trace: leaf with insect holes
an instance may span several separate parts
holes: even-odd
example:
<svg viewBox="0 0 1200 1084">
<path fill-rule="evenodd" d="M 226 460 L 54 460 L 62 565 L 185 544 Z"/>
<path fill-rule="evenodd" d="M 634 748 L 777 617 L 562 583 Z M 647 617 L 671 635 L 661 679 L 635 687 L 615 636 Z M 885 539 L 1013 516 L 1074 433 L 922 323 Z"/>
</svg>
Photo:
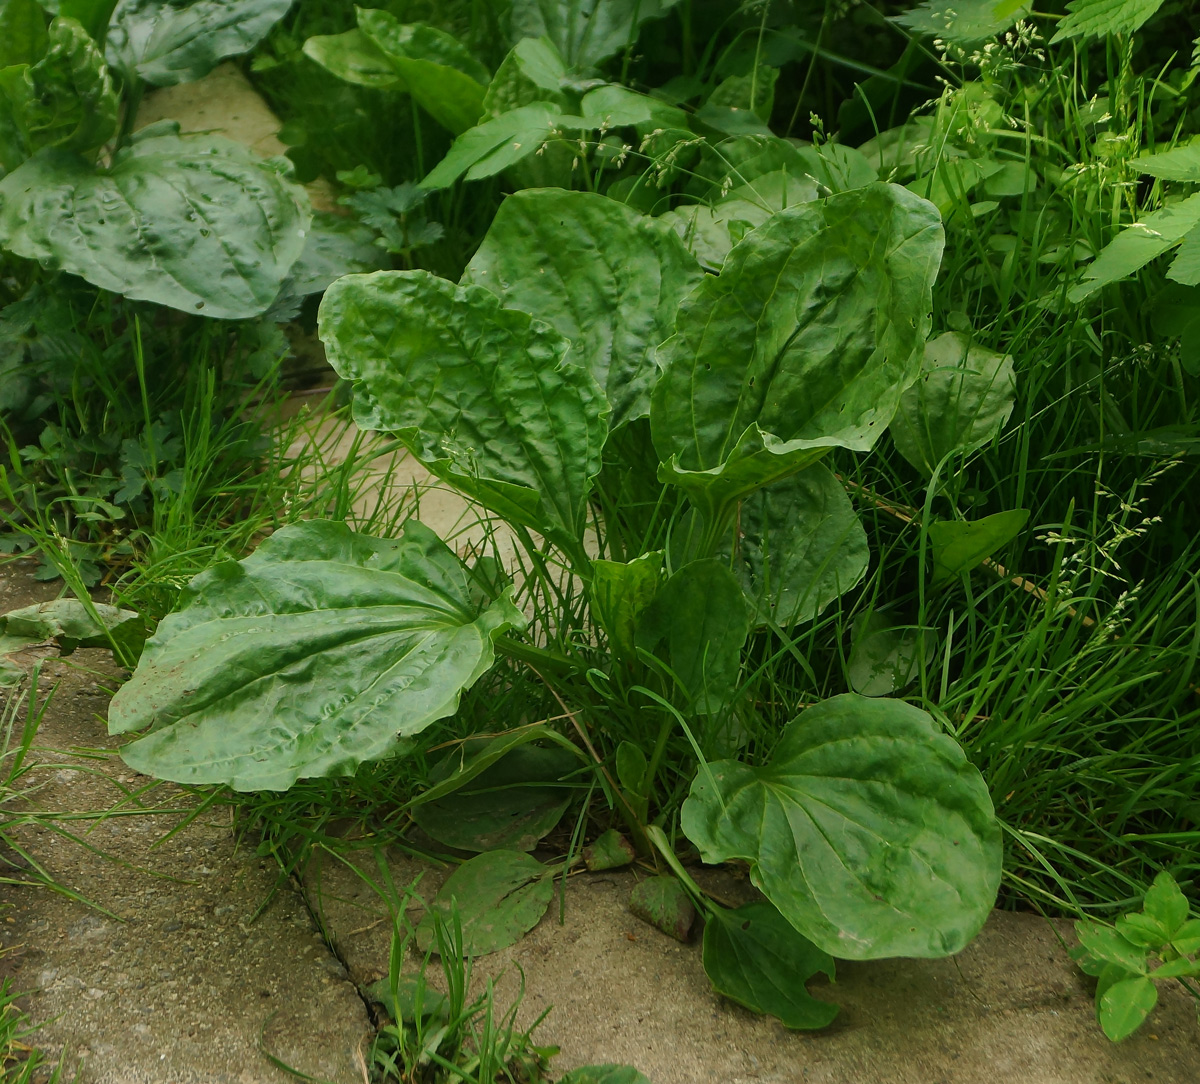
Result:
<svg viewBox="0 0 1200 1084">
<path fill-rule="evenodd" d="M 551 902 L 554 889 L 552 871 L 525 853 L 509 850 L 496 850 L 481 854 L 463 864 L 446 880 L 429 906 L 450 923 L 456 913 L 462 928 L 464 955 L 475 956 L 495 952 L 515 943 L 538 923 Z M 436 947 L 433 917 L 427 914 L 417 926 L 416 941 L 423 952 Z"/>
</svg>

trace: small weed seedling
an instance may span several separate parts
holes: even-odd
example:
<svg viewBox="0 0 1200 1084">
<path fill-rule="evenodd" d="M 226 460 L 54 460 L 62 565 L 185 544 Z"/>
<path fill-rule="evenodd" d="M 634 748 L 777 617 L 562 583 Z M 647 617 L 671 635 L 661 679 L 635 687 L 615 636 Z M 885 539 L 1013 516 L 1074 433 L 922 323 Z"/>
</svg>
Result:
<svg viewBox="0 0 1200 1084">
<path fill-rule="evenodd" d="M 1097 978 L 1096 1005 L 1098 1019 L 1106 1035 L 1113 1041 L 1124 1040 L 1141 1026 L 1158 1001 L 1157 982 L 1177 978 L 1199 1002 L 1200 991 L 1192 980 L 1200 976 L 1200 918 L 1191 918 L 1188 901 L 1169 872 L 1161 872 L 1145 895 L 1142 911 L 1129 913 L 1117 919 L 1114 927 L 1085 919 L 1074 925 L 1081 944 L 1070 953 L 1084 972 Z"/>
</svg>

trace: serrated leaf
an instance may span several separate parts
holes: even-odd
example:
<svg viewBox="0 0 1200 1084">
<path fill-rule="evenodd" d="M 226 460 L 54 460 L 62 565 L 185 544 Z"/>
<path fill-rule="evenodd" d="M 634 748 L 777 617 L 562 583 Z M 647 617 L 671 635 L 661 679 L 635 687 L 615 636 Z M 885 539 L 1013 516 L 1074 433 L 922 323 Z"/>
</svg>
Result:
<svg viewBox="0 0 1200 1084">
<path fill-rule="evenodd" d="M 1015 399 L 1015 376 L 1013 359 L 971 342 L 968 335 L 948 331 L 925 344 L 921 377 L 901 395 L 899 408 L 888 429 L 900 455 L 929 478 L 942 459 L 952 452 L 971 452 L 991 440 L 1010 417 Z"/>
<path fill-rule="evenodd" d="M 1056 33 L 1050 40 L 1051 44 L 1077 37 L 1089 38 L 1133 34 L 1162 6 L 1163 0 L 1072 0 L 1067 6 L 1067 14 L 1059 24 Z"/>
<path fill-rule="evenodd" d="M 1200 141 L 1193 141 L 1163 152 L 1133 159 L 1130 164 L 1140 172 L 1161 179 L 1189 183 L 1200 183 Z"/>
<path fill-rule="evenodd" d="M 514 0 L 511 19 L 513 39 L 548 37 L 570 68 L 584 72 L 636 42 L 637 30 L 644 21 L 662 17 L 678 0 Z"/>
<path fill-rule="evenodd" d="M 719 522 L 736 499 L 812 464 L 832 447 L 869 450 L 890 421 L 902 392 L 918 372 L 944 234 L 935 207 L 895 186 L 874 184 L 776 214 L 732 250 L 719 275 L 704 280 L 680 307 L 675 334 L 657 352 L 663 372 L 652 394 L 651 426 L 662 479 L 682 487 L 710 521 Z"/>
<path fill-rule="evenodd" d="M 690 898 L 677 879 L 672 876 L 655 876 L 639 882 L 632 890 L 629 903 L 630 911 L 638 918 L 678 941 L 687 943 L 696 914 L 695 908 Z"/>
<path fill-rule="evenodd" d="M 285 789 L 299 778 L 352 773 L 360 763 L 392 752 L 398 736 L 413 735 L 456 710 L 460 694 L 493 664 L 495 637 L 526 622 L 507 594 L 494 602 L 479 599 L 464 564 L 427 528 L 411 519 L 398 539 L 382 540 L 355 533 L 341 523 L 314 521 L 283 527 L 242 562 L 224 562 L 197 577 L 184 593 L 180 608 L 164 620 L 147 646 L 133 678 L 116 694 L 109 711 L 109 733 L 121 734 L 151 726 L 151 733 L 123 747 L 122 757 L 135 770 L 185 783 L 225 783 L 238 790 Z"/>
<path fill-rule="evenodd" d="M 607 404 L 592 375 L 565 357 L 569 343 L 557 332 L 523 312 L 502 308 L 499 298 L 481 287 L 457 285 L 422 271 L 347 276 L 334 283 L 325 294 L 318 317 L 319 332 L 334 370 L 355 385 L 354 418 L 363 429 L 394 432 L 432 472 L 506 518 L 527 525 L 566 547 L 577 547 L 582 536 L 586 497 L 601 464 L 601 451 L 607 432 Z"/>
<path fill-rule="evenodd" d="M 119 0 L 108 27 L 107 52 L 110 65 L 156 86 L 176 85 L 202 78 L 223 59 L 249 52 L 290 9 L 294 0 L 194 0 L 190 4 L 169 0 Z"/>
<path fill-rule="evenodd" d="M 462 951 L 467 956 L 486 955 L 512 945 L 538 923 L 550 904 L 554 890 L 552 871 L 525 853 L 509 850 L 495 850 L 477 856 L 462 865 L 446 880 L 430 905 L 431 911 L 438 911 L 449 924 L 456 912 L 462 928 Z M 416 940 L 423 952 L 436 947 L 433 918 L 428 914 L 417 926 Z"/>
<path fill-rule="evenodd" d="M 588 369 L 606 394 L 613 411 L 609 426 L 615 428 L 648 413 L 650 390 L 658 375 L 653 350 L 671 334 L 680 302 L 702 278 L 702 270 L 674 233 L 658 222 L 602 195 L 543 188 L 510 195 L 501 205 L 485 239 L 463 275 L 462 283 L 486 286 L 508 307 L 523 310 L 550 324 L 572 343 L 567 359 Z"/>
<path fill-rule="evenodd" d="M 761 626 L 769 622 L 785 628 L 813 620 L 833 602 L 861 580 L 868 566 L 869 548 L 864 529 L 841 484 L 828 469 L 818 463 L 782 481 L 755 492 L 742 501 L 739 513 L 738 547 L 732 564 L 754 609 L 754 622 Z"/>
<path fill-rule="evenodd" d="M 1166 278 L 1186 286 L 1200 285 L 1200 227 L 1195 227 L 1185 236 L 1167 272 Z"/>
<path fill-rule="evenodd" d="M 836 966 L 832 957 L 801 936 L 769 902 L 756 902 L 731 911 L 715 905 L 709 909 L 703 937 L 703 960 L 706 973 L 717 992 L 756 1012 L 776 1016 L 788 1029 L 811 1030 L 828 1026 L 838 1014 L 838 1006 L 809 996 L 804 984 L 819 972 L 834 980 Z"/>
<path fill-rule="evenodd" d="M 1082 280 L 1068 291 L 1068 298 L 1073 302 L 1081 301 L 1102 287 L 1131 276 L 1151 261 L 1177 245 L 1200 223 L 1200 192 L 1182 201 L 1170 205 L 1129 226 L 1108 244 L 1086 270 Z"/>
<path fill-rule="evenodd" d="M 799 933 L 830 954 L 847 960 L 896 956 L 935 957 L 957 953 L 983 925 L 995 901 L 1001 870 L 1000 836 L 985 783 L 954 740 L 945 735 L 927 714 L 905 703 L 844 694 L 811 707 L 786 726 L 771 762 L 756 767 L 730 760 L 712 763 L 697 774 L 681 813 L 681 826 L 708 863 L 742 858 L 751 864 L 751 880 Z"/>
<path fill-rule="evenodd" d="M 934 571 L 933 582 L 939 583 L 972 570 L 1018 535 L 1030 516 L 1028 509 L 1016 509 L 990 515 L 974 521 L 935 521 L 929 525 L 928 534 Z"/>
<path fill-rule="evenodd" d="M 970 45 L 996 36 L 1009 29 L 1023 13 L 1027 4 L 1021 1 L 1004 3 L 999 0 L 926 0 L 912 10 L 893 17 L 894 21 L 918 33 L 963 45 Z"/>
<path fill-rule="evenodd" d="M 1148 978 L 1139 976 L 1122 980 L 1111 985 L 1099 1000 L 1098 1014 L 1101 1025 L 1107 1037 L 1114 1042 L 1122 1041 L 1140 1027 L 1157 1002 L 1158 992 L 1155 984 Z"/>
<path fill-rule="evenodd" d="M 109 169 L 97 169 L 82 157 L 58 150 L 44 150 L 0 181 L 0 241 L 9 251 L 80 276 L 99 287 L 130 297 L 216 318 L 243 319 L 259 315 L 269 307 L 302 249 L 311 214 L 305 192 L 281 173 L 279 163 L 261 160 L 239 145 L 217 136 L 180 137 L 173 121 L 143 129 L 131 144 L 117 153 Z"/>
</svg>

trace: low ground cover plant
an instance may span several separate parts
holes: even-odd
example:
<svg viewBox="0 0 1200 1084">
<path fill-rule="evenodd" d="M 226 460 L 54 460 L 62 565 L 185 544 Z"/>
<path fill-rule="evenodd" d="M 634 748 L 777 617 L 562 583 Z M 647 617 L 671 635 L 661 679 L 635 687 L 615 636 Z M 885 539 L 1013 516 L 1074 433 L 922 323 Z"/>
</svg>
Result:
<svg viewBox="0 0 1200 1084">
<path fill-rule="evenodd" d="M 304 859 L 291 819 L 344 806 L 380 830 L 413 827 L 468 858 L 430 907 L 446 916 L 458 905 L 466 952 L 491 951 L 534 925 L 589 837 L 592 869 L 640 858 L 660 867 L 633 905 L 680 936 L 702 913 L 705 969 L 720 992 L 796 1027 L 823 1027 L 836 1009 L 777 977 L 833 974 L 836 959 L 946 955 L 968 942 L 995 900 L 1087 917 L 1080 939 L 1114 946 L 1099 924 L 1138 905 L 1159 869 L 1171 869 L 1185 904 L 1198 868 L 1195 560 L 1197 226 L 1200 65 L 1185 4 L 1076 0 L 1033 15 L 1014 3 L 749 5 L 529 3 L 378 7 L 233 1 L 160 6 L 125 2 L 38 19 L 6 87 L 50 86 L 79 56 L 84 120 L 48 122 L 27 91 L 12 92 L 0 244 L 64 270 L 13 261 L 19 284 L 86 286 L 108 317 L 86 328 L 102 370 L 131 346 L 130 317 L 161 343 L 164 304 L 225 335 L 222 372 L 243 372 L 287 351 L 274 321 L 313 318 L 364 431 L 386 433 L 479 510 L 489 545 L 437 538 L 414 517 L 398 532 L 347 527 L 345 476 L 330 501 L 302 505 L 185 563 L 156 596 L 150 624 L 173 606 L 111 710 L 130 764 L 154 775 L 246 793 L 288 869 Z M 298 174 L 334 182 L 345 217 L 315 216 L 284 162 L 265 164 L 209 138 L 134 129 L 144 86 L 192 77 L 258 42 L 250 70 L 287 120 L 283 134 Z M 1098 975 L 1101 1024 L 1118 1039 L 1145 1017 L 1154 981 L 1184 967 L 1169 937 L 1083 960 Z M 153 495 L 175 468 L 146 408 L 143 436 L 112 472 Z M 704 895 L 694 862 L 744 862 L 764 899 L 734 911 Z M 200 201 L 226 184 L 228 215 L 190 218 L 182 203 L 144 199 L 166 172 L 184 170 Z M 129 241 L 134 218 L 160 227 L 172 274 L 154 275 L 155 245 Z M 36 536 L 72 568 L 71 532 L 46 521 Z M 85 210 L 86 246 L 62 234 L 66 214 L 48 191 Z M 24 380 L 34 356 L 24 329 L 6 370 Z M 218 244 L 255 206 L 264 232 Z M 124 218 L 97 217 L 116 193 Z"/>
</svg>

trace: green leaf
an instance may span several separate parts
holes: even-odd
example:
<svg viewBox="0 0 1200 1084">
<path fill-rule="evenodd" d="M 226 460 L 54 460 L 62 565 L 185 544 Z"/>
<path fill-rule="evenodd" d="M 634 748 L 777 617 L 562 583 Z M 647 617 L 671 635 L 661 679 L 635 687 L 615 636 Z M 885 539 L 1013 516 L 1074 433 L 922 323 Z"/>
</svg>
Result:
<svg viewBox="0 0 1200 1084">
<path fill-rule="evenodd" d="M 340 523 L 316 521 L 283 527 L 241 563 L 225 562 L 198 576 L 184 593 L 180 609 L 165 619 L 148 644 L 135 674 L 111 702 L 108 730 L 115 735 L 152 726 L 151 733 L 122 748 L 122 757 L 135 770 L 185 783 L 225 783 L 238 790 L 285 789 L 299 778 L 352 773 L 360 763 L 392 752 L 398 736 L 413 735 L 456 710 L 460 694 L 493 664 L 495 637 L 526 622 L 507 595 L 491 603 L 479 599 L 464 564 L 428 529 L 411 519 L 398 540 L 381 540 L 354 533 Z"/>
<path fill-rule="evenodd" d="M 1147 952 L 1144 946 L 1135 945 L 1123 937 L 1113 928 L 1085 920 L 1075 921 L 1074 928 L 1082 946 L 1094 958 L 1119 967 L 1126 971 L 1141 974 L 1145 974 Z"/>
<path fill-rule="evenodd" d="M 462 948 L 465 955 L 478 956 L 498 951 L 513 944 L 538 923 L 550 904 L 554 890 L 552 871 L 525 853 L 509 850 L 496 850 L 476 856 L 459 867 L 444 883 L 431 904 L 431 911 L 417 926 L 417 943 L 423 952 L 436 945 L 432 912 L 439 911 L 448 923 L 457 912 L 462 928 Z"/>
<path fill-rule="evenodd" d="M 459 135 L 445 157 L 421 182 L 422 187 L 433 190 L 448 187 L 465 174 L 467 181 L 492 176 L 533 154 L 556 133 L 561 114 L 555 105 L 545 102 L 535 102 L 491 119 Z"/>
<path fill-rule="evenodd" d="M 513 39 L 548 37 L 570 68 L 582 71 L 591 69 L 636 41 L 638 27 L 647 20 L 661 18 L 678 0 L 514 0 L 511 19 Z"/>
<path fill-rule="evenodd" d="M 583 857 L 586 868 L 593 872 L 629 866 L 636 858 L 636 851 L 620 832 L 611 828 L 606 831 L 591 844 L 583 849 Z"/>
<path fill-rule="evenodd" d="M 1001 2 L 1001 0 L 926 0 L 913 10 L 894 16 L 894 21 L 918 33 L 962 45 L 971 45 L 997 36 L 1010 28 L 1016 20 L 1024 14 L 1026 3 Z"/>
<path fill-rule="evenodd" d="M 490 74 L 458 40 L 441 30 L 420 24 L 404 25 L 388 12 L 382 10 L 358 8 L 358 27 L 391 64 L 398 81 L 398 89 L 405 91 L 440 124 L 456 135 L 473 127 L 482 117 L 484 95 Z"/>
<path fill-rule="evenodd" d="M 210 72 L 221 60 L 249 52 L 290 9 L 294 0 L 194 0 L 190 4 L 175 0 L 119 0 L 108 28 L 107 57 L 112 66 L 159 87 L 197 80 Z"/>
<path fill-rule="evenodd" d="M 942 459 L 953 452 L 970 453 L 990 441 L 1002 428 L 1012 412 L 1015 396 L 1014 359 L 971 343 L 969 335 L 949 331 L 926 343 L 921 377 L 901 395 L 899 410 L 890 425 L 890 433 L 899 453 L 927 477 L 931 477 Z"/>
<path fill-rule="evenodd" d="M 719 714 L 737 690 L 742 650 L 751 627 L 750 614 L 742 589 L 725 560 L 703 559 L 684 565 L 669 578 L 642 619 L 637 638 L 638 646 L 651 651 L 665 641 L 669 664 L 697 714 Z"/>
<path fill-rule="evenodd" d="M 678 941 L 687 943 L 696 913 L 690 897 L 674 876 L 654 876 L 640 882 L 632 889 L 629 905 L 631 914 Z"/>
<path fill-rule="evenodd" d="M 1200 952 L 1200 918 L 1187 920 L 1172 937 L 1172 945 L 1176 951 L 1183 955 L 1191 955 Z"/>
<path fill-rule="evenodd" d="M 819 463 L 744 498 L 738 515 L 737 546 L 733 566 L 753 607 L 756 625 L 771 623 L 786 628 L 815 619 L 832 602 L 856 585 L 866 572 L 870 553 L 866 535 L 840 481 Z"/>
<path fill-rule="evenodd" d="M 1200 141 L 1194 140 L 1164 152 L 1133 159 L 1130 164 L 1140 172 L 1160 179 L 1190 183 L 1200 183 Z"/>
<path fill-rule="evenodd" d="M 922 657 L 928 663 L 934 652 L 935 646 L 932 631 L 927 629 L 891 625 L 883 614 L 872 611 L 855 619 L 852 632 L 852 646 L 847 665 L 847 675 L 850 686 L 856 693 L 871 697 L 888 696 L 903 690 L 919 677 Z"/>
<path fill-rule="evenodd" d="M 378 89 L 390 89 L 398 86 L 400 79 L 389 57 L 360 29 L 352 29 L 341 34 L 312 36 L 305 41 L 303 51 L 306 56 L 338 78 L 351 84 Z"/>
<path fill-rule="evenodd" d="M 681 486 L 714 522 L 734 500 L 809 465 L 834 446 L 868 451 L 891 420 L 903 389 L 916 378 L 929 319 L 932 285 L 940 260 L 944 235 L 935 207 L 894 185 L 874 184 L 776 214 L 733 249 L 718 276 L 705 279 L 680 307 L 675 334 L 657 353 L 664 371 L 652 394 L 651 421 L 654 443 L 662 461 L 659 478 Z"/>
<path fill-rule="evenodd" d="M 0 70 L 0 151 L 5 169 L 11 171 L 39 149 L 50 147 L 87 154 L 96 150 L 117 134 L 119 106 L 103 56 L 83 27 L 73 19 L 57 18 L 49 26 L 46 54 L 33 65 L 20 65 Z"/>
<path fill-rule="evenodd" d="M 0 616 L 0 655 L 55 639 L 63 654 L 69 654 L 79 647 L 109 647 L 113 642 L 136 655 L 146 635 L 143 619 L 138 613 L 104 604 L 93 604 L 88 608 L 76 599 L 63 598 L 10 611 Z"/>
<path fill-rule="evenodd" d="M 43 7 L 35 0 L 7 0 L 0 9 L 0 69 L 16 65 L 32 65 L 39 61 L 45 53 L 48 45 L 47 27 Z"/>
<path fill-rule="evenodd" d="M 1131 276 L 1151 261 L 1177 245 L 1200 223 L 1200 192 L 1153 213 L 1127 228 L 1109 243 L 1087 268 L 1082 280 L 1068 291 L 1069 301 L 1079 302 L 1102 287 Z"/>
<path fill-rule="evenodd" d="M 615 758 L 617 778 L 623 788 L 633 794 L 642 796 L 647 782 L 646 775 L 648 764 L 645 754 L 640 747 L 629 741 L 622 741 L 617 748 Z"/>
<path fill-rule="evenodd" d="M 1190 912 L 1189 902 L 1169 871 L 1163 870 L 1158 873 L 1146 894 L 1143 905 L 1144 913 L 1159 922 L 1166 932 L 1168 940 L 1173 938 L 1188 919 Z"/>
<path fill-rule="evenodd" d="M 280 162 L 261 160 L 237 144 L 216 136 L 179 137 L 173 121 L 143 129 L 133 143 L 117 153 L 109 170 L 99 170 L 77 155 L 45 149 L 0 182 L 0 242 L 11 252 L 78 275 L 95 285 L 127 296 L 217 318 L 242 319 L 261 314 L 272 302 L 302 249 L 311 214 L 304 191 L 279 172 Z"/>
<path fill-rule="evenodd" d="M 573 798 L 571 789 L 558 781 L 579 767 L 578 758 L 561 746 L 541 747 L 507 741 L 509 734 L 491 741 L 478 740 L 471 744 L 485 747 L 464 760 L 464 749 L 451 754 L 431 772 L 431 782 L 444 788 L 458 783 L 447 796 L 433 800 L 425 796 L 410 805 L 413 820 L 430 837 L 450 847 L 471 851 L 503 849 L 530 851 L 556 826 Z M 496 759 L 490 746 L 503 741 L 505 754 Z M 489 762 L 481 771 L 471 762 L 477 757 L 486 757 Z"/>
<path fill-rule="evenodd" d="M 631 1066 L 610 1064 L 579 1067 L 570 1071 L 560 1078 L 558 1084 L 651 1084 L 648 1078 Z"/>
<path fill-rule="evenodd" d="M 1156 948 L 1165 944 L 1171 939 L 1161 922 L 1148 914 L 1132 913 L 1117 918 L 1115 924 L 1117 932 L 1126 940 L 1137 946 Z"/>
<path fill-rule="evenodd" d="M 938 583 L 970 571 L 1018 535 L 1029 518 L 1028 509 L 1016 509 L 994 514 L 975 521 L 933 521 L 928 529 L 934 572 L 933 582 Z"/>
<path fill-rule="evenodd" d="M 779 69 L 761 63 L 751 74 L 728 76 L 714 88 L 705 104 L 710 108 L 718 108 L 745 111 L 751 114 L 764 124 L 769 124 L 774 104 L 775 86 L 779 76 Z"/>
<path fill-rule="evenodd" d="M 523 312 L 502 308 L 498 298 L 481 287 L 457 285 L 422 271 L 345 276 L 330 287 L 321 304 L 317 325 L 331 364 L 343 378 L 355 382 L 355 420 L 365 429 L 394 432 L 432 472 L 506 518 L 533 528 L 568 549 L 577 548 L 582 537 L 586 498 L 601 464 L 601 451 L 607 432 L 605 399 L 589 372 L 564 358 L 569 344 L 557 332 Z"/>
<path fill-rule="evenodd" d="M 833 956 L 852 960 L 894 956 L 937 957 L 959 952 L 981 928 L 995 902 L 1001 871 L 1000 836 L 985 783 L 958 746 L 925 712 L 902 702 L 843 694 L 808 708 L 786 727 L 771 762 L 757 767 L 730 760 L 712 763 L 697 774 L 681 813 L 681 826 L 708 863 L 745 859 L 751 864 L 751 880 L 799 933 Z"/>
<path fill-rule="evenodd" d="M 117 0 L 40 0 L 41 7 L 52 14 L 74 19 L 84 26 L 89 35 L 97 42 L 103 42 Z M 7 0 L 6 8 L 25 7 L 24 0 Z"/>
<path fill-rule="evenodd" d="M 658 222 L 601 195 L 542 188 L 511 195 L 502 204 L 482 244 L 463 275 L 462 283 L 488 287 L 508 307 L 523 310 L 550 324 L 573 344 L 567 359 L 588 369 L 605 391 L 613 412 L 610 425 L 615 428 L 648 413 L 650 389 L 659 374 L 652 355 L 659 344 L 670 336 L 681 300 L 702 279 L 702 270 L 674 233 Z"/>
<path fill-rule="evenodd" d="M 1178 339 L 1180 362 L 1185 371 L 1194 376 L 1200 374 L 1200 288 L 1170 284 L 1155 298 L 1151 310 L 1151 324 L 1155 333 L 1165 339 Z"/>
<path fill-rule="evenodd" d="M 833 981 L 836 967 L 832 957 L 801 936 L 769 902 L 755 902 L 732 911 L 714 905 L 709 910 L 703 938 L 703 965 L 715 991 L 753 1011 L 777 1017 L 788 1029 L 811 1030 L 827 1027 L 837 1015 L 838 1006 L 812 997 L 805 988 L 806 981 L 820 972 Z"/>
<path fill-rule="evenodd" d="M 388 978 L 380 979 L 363 987 L 362 992 L 372 1001 L 384 1006 L 393 1021 L 411 1023 L 419 1016 L 422 1020 L 432 1017 L 443 1017 L 449 1012 L 449 1001 L 445 995 L 425 983 L 423 976 L 418 978 L 405 977 L 393 988 Z M 418 998 L 420 1002 L 419 1014 L 417 1008 Z"/>
<path fill-rule="evenodd" d="M 374 243 L 376 234 L 351 217 L 324 211 L 314 212 L 301 254 L 292 265 L 284 285 L 284 291 L 296 297 L 322 292 L 335 280 L 347 274 L 369 272 L 380 269 L 387 259 L 382 249 Z"/>
<path fill-rule="evenodd" d="M 490 81 L 484 100 L 484 115 L 494 118 L 515 109 L 537 102 L 545 102 L 564 112 L 567 106 L 567 98 L 562 86 L 567 77 L 566 65 L 552 42 L 544 38 L 524 38 L 513 46 Z"/>
<path fill-rule="evenodd" d="M 1068 13 L 1059 24 L 1056 33 L 1050 40 L 1051 44 L 1077 37 L 1103 37 L 1111 35 L 1126 35 L 1134 33 L 1162 6 L 1163 0 L 1072 0 L 1067 6 Z"/>
<path fill-rule="evenodd" d="M 8 688 L 18 685 L 24 680 L 25 670 L 17 662 L 0 653 L 0 688 Z"/>
<path fill-rule="evenodd" d="M 1200 976 L 1200 961 L 1194 961 L 1184 957 L 1179 957 L 1156 968 L 1150 972 L 1149 979 L 1166 979 L 1171 978 Z"/>
<path fill-rule="evenodd" d="M 1200 226 L 1192 229 L 1184 238 L 1167 272 L 1166 278 L 1186 286 L 1200 285 Z"/>
<path fill-rule="evenodd" d="M 1156 986 L 1149 978 L 1138 976 L 1117 982 L 1110 986 L 1099 1001 L 1098 1014 L 1101 1025 L 1107 1037 L 1114 1042 L 1123 1040 L 1135 1031 L 1145 1020 L 1157 1002 L 1158 992 Z"/>
<path fill-rule="evenodd" d="M 654 551 L 625 563 L 599 559 L 592 561 L 592 580 L 588 586 L 592 616 L 606 633 L 611 651 L 617 658 L 629 661 L 636 660 L 636 633 L 641 616 L 657 594 L 662 578 L 662 551 Z"/>
</svg>

